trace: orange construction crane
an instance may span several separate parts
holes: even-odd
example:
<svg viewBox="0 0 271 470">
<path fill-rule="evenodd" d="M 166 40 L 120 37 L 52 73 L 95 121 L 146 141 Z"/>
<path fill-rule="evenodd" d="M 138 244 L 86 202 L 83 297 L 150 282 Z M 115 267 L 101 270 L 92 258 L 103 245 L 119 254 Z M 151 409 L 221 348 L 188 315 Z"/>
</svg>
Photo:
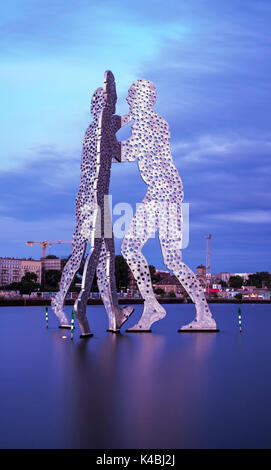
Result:
<svg viewBox="0 0 271 470">
<path fill-rule="evenodd" d="M 51 247 L 54 244 L 70 244 L 73 242 L 71 241 L 64 241 L 60 240 L 56 241 L 47 241 L 46 240 L 37 242 L 32 241 L 28 241 L 25 243 L 29 246 L 32 246 L 37 244 L 41 245 L 42 249 L 42 258 L 43 260 L 46 256 L 46 248 L 47 246 Z"/>
</svg>

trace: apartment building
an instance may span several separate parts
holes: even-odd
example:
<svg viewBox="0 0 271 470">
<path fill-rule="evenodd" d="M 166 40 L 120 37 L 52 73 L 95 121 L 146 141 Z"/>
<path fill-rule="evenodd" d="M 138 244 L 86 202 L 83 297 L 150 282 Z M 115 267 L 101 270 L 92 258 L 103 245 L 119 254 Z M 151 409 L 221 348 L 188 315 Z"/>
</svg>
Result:
<svg viewBox="0 0 271 470">
<path fill-rule="evenodd" d="M 21 262 L 21 280 L 26 273 L 27 272 L 32 272 L 36 274 L 37 276 L 37 282 L 40 283 L 41 283 L 42 266 L 42 261 L 36 260 L 22 259 Z"/>
<path fill-rule="evenodd" d="M 42 259 L 42 268 L 44 271 L 53 270 L 57 270 L 61 271 L 62 269 L 62 260 L 59 258 L 46 258 Z"/>
<path fill-rule="evenodd" d="M 14 282 L 20 282 L 22 278 L 26 272 L 34 272 L 37 276 L 37 282 L 41 283 L 41 274 L 42 266 L 41 261 L 25 259 L 11 258 L 0 258 L 0 285 L 2 286 L 10 284 Z"/>
<path fill-rule="evenodd" d="M 20 271 L 21 261 L 20 259 L 10 258 L 0 258 L 0 285 L 2 286 L 7 285 L 13 282 L 19 282 L 21 278 L 20 277 Z"/>
</svg>

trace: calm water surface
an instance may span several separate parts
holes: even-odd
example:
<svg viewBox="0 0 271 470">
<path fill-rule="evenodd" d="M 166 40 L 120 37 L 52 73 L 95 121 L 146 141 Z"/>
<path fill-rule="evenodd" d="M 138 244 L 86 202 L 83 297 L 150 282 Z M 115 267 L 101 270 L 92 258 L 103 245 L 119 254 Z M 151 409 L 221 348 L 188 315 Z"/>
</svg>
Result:
<svg viewBox="0 0 271 470">
<path fill-rule="evenodd" d="M 45 307 L 0 307 L 1 384 L 0 389 L 1 410 L 0 415 L 0 448 L 228 448 L 271 447 L 271 377 L 270 370 L 271 348 L 271 305 L 241 305 L 243 316 L 243 334 L 239 334 L 237 305 L 211 305 L 214 316 L 220 328 L 220 333 L 177 334 L 177 329 L 194 318 L 193 304 L 181 305 L 165 305 L 168 313 L 166 318 L 153 326 L 153 333 L 114 335 L 106 332 L 107 318 L 103 306 L 88 306 L 88 316 L 95 336 L 87 340 L 79 338 L 79 327 L 75 329 L 74 341 L 70 342 L 69 331 L 57 329 L 57 321 L 49 308 L 49 330 L 45 326 Z M 135 323 L 142 309 L 142 305 L 136 305 L 134 313 L 126 327 Z"/>
</svg>

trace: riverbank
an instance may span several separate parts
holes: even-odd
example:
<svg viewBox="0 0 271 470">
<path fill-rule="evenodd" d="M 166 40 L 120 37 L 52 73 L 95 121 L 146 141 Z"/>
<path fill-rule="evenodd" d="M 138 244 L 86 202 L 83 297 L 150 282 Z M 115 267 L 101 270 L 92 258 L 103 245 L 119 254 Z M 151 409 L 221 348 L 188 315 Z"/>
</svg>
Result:
<svg viewBox="0 0 271 470">
<path fill-rule="evenodd" d="M 23 298 L 21 299 L 0 299 L 0 307 L 11 306 L 45 306 L 50 305 L 51 301 L 50 299 L 31 299 Z M 271 300 L 255 300 L 247 299 L 249 300 L 226 299 L 209 299 L 207 303 L 226 304 L 271 304 Z M 186 303 L 183 299 L 175 298 L 158 298 L 159 303 L 164 304 L 180 304 L 193 303 L 189 299 Z M 143 299 L 123 298 L 118 299 L 120 305 L 135 304 L 143 304 Z M 101 299 L 88 299 L 88 305 L 101 305 L 103 304 Z M 66 300 L 65 305 L 73 305 L 76 300 Z"/>
</svg>

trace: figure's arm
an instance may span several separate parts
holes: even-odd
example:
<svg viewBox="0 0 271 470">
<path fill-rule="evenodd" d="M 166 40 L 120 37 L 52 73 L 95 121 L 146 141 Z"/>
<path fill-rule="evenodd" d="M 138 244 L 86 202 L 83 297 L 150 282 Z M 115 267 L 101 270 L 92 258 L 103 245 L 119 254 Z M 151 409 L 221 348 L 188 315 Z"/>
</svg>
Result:
<svg viewBox="0 0 271 470">
<path fill-rule="evenodd" d="M 132 135 L 131 137 L 125 140 L 120 143 L 121 147 L 121 162 L 129 161 L 131 162 L 136 160 L 139 156 L 139 149 L 138 144 L 136 140 Z"/>
<path fill-rule="evenodd" d="M 128 113 L 122 116 L 121 117 L 121 127 L 122 127 L 128 124 L 132 119 L 132 117 L 130 113 Z"/>
<path fill-rule="evenodd" d="M 132 114 L 128 113 L 122 116 L 116 115 L 114 115 L 112 117 L 112 122 L 113 130 L 115 133 L 122 127 L 128 124 L 132 119 L 131 115 Z"/>
<path fill-rule="evenodd" d="M 112 120 L 113 122 L 114 132 L 116 132 L 122 127 L 128 124 L 132 119 L 131 115 L 132 114 L 128 113 L 122 116 L 114 115 Z M 118 142 L 116 136 L 113 140 L 112 145 L 112 161 L 113 163 L 122 161 L 121 157 L 121 153 L 122 143 Z"/>
<path fill-rule="evenodd" d="M 121 162 L 130 161 L 130 162 L 134 161 L 138 158 L 144 158 L 152 154 L 154 150 L 155 146 L 155 142 L 151 133 L 148 126 L 143 127 L 134 123 L 132 127 L 132 133 L 131 137 L 121 142 Z"/>
<path fill-rule="evenodd" d="M 116 132 L 122 127 L 128 124 L 132 119 L 132 117 L 130 113 L 128 113 L 122 116 L 116 115 L 114 115 L 112 117 L 112 122 L 115 133 Z"/>
<path fill-rule="evenodd" d="M 112 160 L 115 164 L 115 162 L 135 161 L 139 156 L 139 151 L 137 150 L 137 146 L 135 146 L 135 141 L 136 140 L 131 137 L 130 138 L 121 142 L 115 141 L 112 150 Z"/>
<path fill-rule="evenodd" d="M 119 162 L 117 163 L 121 162 L 121 143 L 117 141 L 116 136 L 112 144 L 111 152 L 112 158 L 112 162 L 114 163 Z"/>
</svg>

